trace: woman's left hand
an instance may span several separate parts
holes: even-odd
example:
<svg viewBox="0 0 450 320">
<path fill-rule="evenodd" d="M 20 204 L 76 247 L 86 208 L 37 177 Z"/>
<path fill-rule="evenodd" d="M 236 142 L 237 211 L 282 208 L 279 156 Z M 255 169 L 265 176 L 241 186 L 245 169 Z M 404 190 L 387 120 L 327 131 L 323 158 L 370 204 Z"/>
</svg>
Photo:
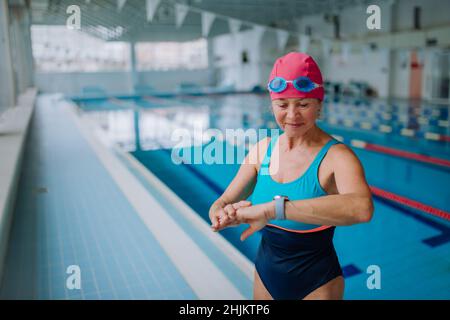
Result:
<svg viewBox="0 0 450 320">
<path fill-rule="evenodd" d="M 240 239 L 243 241 L 251 235 L 257 231 L 261 229 L 267 224 L 269 220 L 273 219 L 271 216 L 273 202 L 268 202 L 270 203 L 266 203 L 247 207 L 243 207 L 236 210 L 236 220 L 240 223 L 247 223 L 250 225 L 241 235 Z"/>
</svg>

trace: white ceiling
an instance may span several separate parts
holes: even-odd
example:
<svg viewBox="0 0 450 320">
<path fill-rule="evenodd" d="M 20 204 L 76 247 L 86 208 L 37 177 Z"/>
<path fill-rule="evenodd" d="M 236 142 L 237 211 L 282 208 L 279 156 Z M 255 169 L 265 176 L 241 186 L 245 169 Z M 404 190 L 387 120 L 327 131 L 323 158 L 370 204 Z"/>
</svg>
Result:
<svg viewBox="0 0 450 320">
<path fill-rule="evenodd" d="M 306 15 L 337 12 L 342 8 L 369 3 L 370 0 L 217 0 L 162 0 L 157 10 L 153 22 L 147 22 L 145 0 L 127 0 L 124 5 L 119 11 L 119 0 L 31 0 L 32 20 L 34 24 L 59 25 L 64 25 L 69 16 L 66 12 L 67 7 L 73 4 L 79 5 L 81 9 L 81 26 L 83 30 L 107 40 L 136 41 L 184 41 L 199 38 L 201 34 L 201 10 L 216 13 L 218 17 L 213 24 L 209 35 L 213 36 L 229 32 L 228 24 L 224 17 L 232 17 L 247 22 L 296 31 L 296 25 L 295 20 Z M 175 28 L 175 3 L 185 4 L 192 8 L 186 17 L 181 28 Z M 100 25 L 115 31 L 118 26 L 122 29 L 121 35 L 111 32 L 99 31 L 96 27 Z M 242 29 L 250 27 L 244 25 Z"/>
</svg>

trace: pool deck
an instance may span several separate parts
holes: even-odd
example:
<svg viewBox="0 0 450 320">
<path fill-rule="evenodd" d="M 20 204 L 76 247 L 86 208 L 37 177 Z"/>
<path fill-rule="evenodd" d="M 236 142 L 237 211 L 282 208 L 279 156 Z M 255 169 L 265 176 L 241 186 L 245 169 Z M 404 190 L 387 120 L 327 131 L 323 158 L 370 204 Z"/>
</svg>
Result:
<svg viewBox="0 0 450 320">
<path fill-rule="evenodd" d="M 253 264 L 219 234 L 211 232 L 208 225 L 168 188 L 130 156 L 113 147 L 101 143 L 88 123 L 77 115 L 75 107 L 58 96 L 43 96 L 38 98 L 26 143 L 0 293 L 1 299 L 252 299 Z M 81 289 L 69 289 L 67 284 L 73 278 L 69 266 L 79 266 Z"/>
</svg>

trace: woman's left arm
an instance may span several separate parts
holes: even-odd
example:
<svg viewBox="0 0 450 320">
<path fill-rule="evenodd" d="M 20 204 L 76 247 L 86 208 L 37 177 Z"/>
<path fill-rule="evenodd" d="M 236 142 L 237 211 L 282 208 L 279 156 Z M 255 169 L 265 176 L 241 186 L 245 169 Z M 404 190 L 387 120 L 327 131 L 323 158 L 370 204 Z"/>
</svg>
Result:
<svg viewBox="0 0 450 320">
<path fill-rule="evenodd" d="M 367 222 L 371 220 L 373 213 L 373 203 L 370 189 L 366 181 L 363 168 L 359 160 L 351 149 L 342 144 L 334 146 L 329 154 L 334 173 L 334 176 L 338 194 L 325 196 L 306 200 L 287 201 L 285 209 L 286 219 L 312 224 L 340 226 Z M 274 218 L 275 216 L 275 207 L 273 202 L 268 204 L 268 216 Z"/>
</svg>

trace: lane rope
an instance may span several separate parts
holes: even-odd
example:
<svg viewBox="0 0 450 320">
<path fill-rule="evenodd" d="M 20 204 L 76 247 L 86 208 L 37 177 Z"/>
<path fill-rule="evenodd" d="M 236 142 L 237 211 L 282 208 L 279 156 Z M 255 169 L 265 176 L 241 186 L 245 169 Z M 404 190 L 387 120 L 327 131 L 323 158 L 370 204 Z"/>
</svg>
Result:
<svg viewBox="0 0 450 320">
<path fill-rule="evenodd" d="M 408 198 L 392 193 L 376 187 L 371 186 L 370 189 L 374 195 L 406 206 L 444 219 L 450 221 L 450 213 L 446 211 L 436 208 Z"/>
</svg>

